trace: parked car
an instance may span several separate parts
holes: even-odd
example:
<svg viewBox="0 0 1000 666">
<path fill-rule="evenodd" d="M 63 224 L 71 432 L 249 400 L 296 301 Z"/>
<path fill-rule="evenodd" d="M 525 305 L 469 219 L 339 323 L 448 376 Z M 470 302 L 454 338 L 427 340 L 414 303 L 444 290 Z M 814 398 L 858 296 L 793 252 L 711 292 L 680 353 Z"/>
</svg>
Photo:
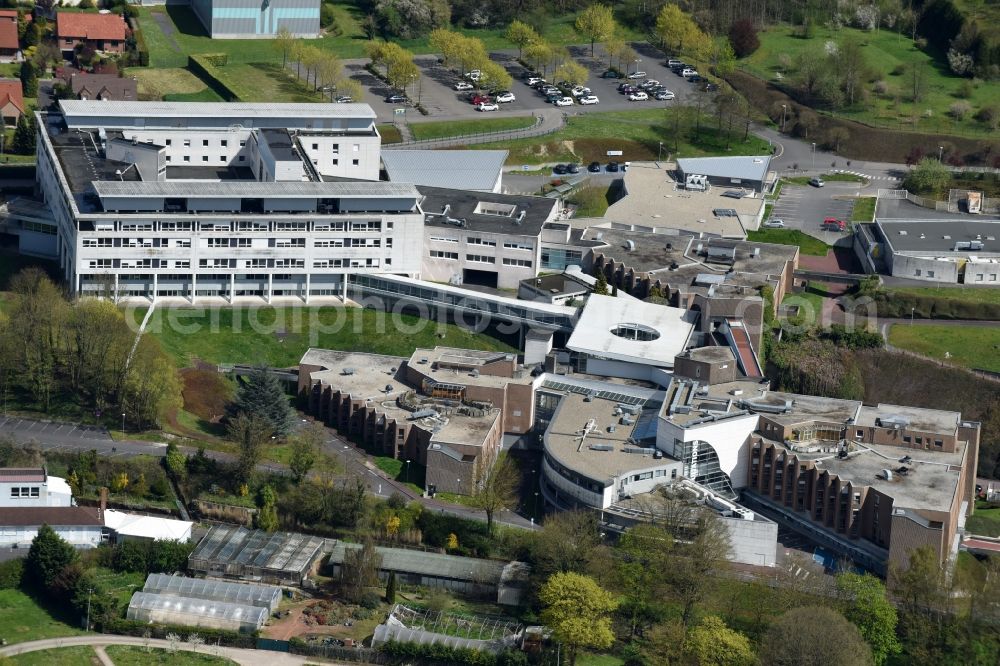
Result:
<svg viewBox="0 0 1000 666">
<path fill-rule="evenodd" d="M 482 104 L 487 104 L 493 101 L 488 95 L 480 93 L 472 96 L 471 103 L 476 106 Z"/>
<path fill-rule="evenodd" d="M 700 88 L 706 92 L 715 92 L 719 90 L 719 86 L 716 84 L 711 82 L 707 82 Z"/>
<path fill-rule="evenodd" d="M 481 103 L 477 106 L 477 110 L 481 112 L 495 111 L 499 111 L 499 105 L 494 102 L 485 102 Z"/>
<path fill-rule="evenodd" d="M 556 164 L 553 168 L 553 173 L 557 175 L 562 175 L 567 173 L 567 166 L 563 164 Z"/>
<path fill-rule="evenodd" d="M 547 79 L 542 78 L 538 78 L 534 83 L 528 84 L 532 87 L 536 89 L 540 89 L 548 85 Z"/>
<path fill-rule="evenodd" d="M 406 103 L 408 100 L 406 96 L 401 94 L 390 94 L 385 98 L 385 102 L 390 104 L 401 103 Z"/>
<path fill-rule="evenodd" d="M 650 98 L 646 92 L 640 90 L 629 94 L 626 98 L 630 101 L 646 101 Z"/>
<path fill-rule="evenodd" d="M 604 170 L 600 162 L 595 161 L 595 162 L 590 163 L 587 170 L 592 173 L 599 173 Z"/>
<path fill-rule="evenodd" d="M 632 85 L 627 85 L 619 91 L 623 94 L 627 95 L 635 93 L 640 91 L 639 87 Z"/>
<path fill-rule="evenodd" d="M 669 58 L 666 63 L 667 67 L 672 68 L 676 66 L 684 65 L 683 61 L 673 58 Z"/>
<path fill-rule="evenodd" d="M 587 95 L 582 97 L 578 100 L 581 105 L 590 105 L 599 103 L 599 98 L 594 95 Z"/>
<path fill-rule="evenodd" d="M 825 186 L 825 181 L 820 177 L 815 177 L 811 179 L 810 178 L 809 185 L 820 188 Z"/>
<path fill-rule="evenodd" d="M 660 85 L 660 81 L 653 79 L 648 79 L 639 86 L 642 90 L 648 90 L 656 87 Z"/>
<path fill-rule="evenodd" d="M 618 162 L 609 162 L 606 168 L 608 172 L 618 172 L 620 168 L 620 167 Z"/>
<path fill-rule="evenodd" d="M 353 98 L 350 96 L 338 96 L 335 101 L 338 103 L 349 103 L 353 102 Z"/>
<path fill-rule="evenodd" d="M 681 77 L 688 78 L 693 76 L 698 75 L 698 71 L 696 69 L 689 67 L 685 67 L 681 72 Z"/>
<path fill-rule="evenodd" d="M 557 94 L 557 93 L 561 94 L 562 92 L 558 87 L 551 85 L 546 85 L 540 89 L 541 93 L 546 95 Z"/>
<path fill-rule="evenodd" d="M 466 91 L 471 90 L 475 87 L 472 84 L 464 81 L 461 81 L 454 84 L 453 88 L 457 91 Z"/>
<path fill-rule="evenodd" d="M 564 96 L 556 100 L 553 104 L 560 107 L 565 106 L 572 106 L 574 103 L 571 97 Z"/>
<path fill-rule="evenodd" d="M 477 69 L 474 69 L 465 74 L 465 77 L 477 82 L 481 77 L 481 70 Z"/>
<path fill-rule="evenodd" d="M 696 74 L 686 78 L 690 84 L 691 83 L 696 84 L 704 82 L 705 80 L 701 75 Z"/>
<path fill-rule="evenodd" d="M 618 79 L 622 77 L 620 73 L 614 70 L 607 70 L 601 74 L 601 78 L 608 79 Z"/>
<path fill-rule="evenodd" d="M 642 79 L 646 77 L 647 73 L 643 71 L 637 71 L 628 75 L 627 78 L 633 80 L 638 79 Z"/>
<path fill-rule="evenodd" d="M 771 219 L 763 223 L 764 228 L 785 228 L 785 223 L 780 219 Z"/>
<path fill-rule="evenodd" d="M 514 94 L 508 91 L 503 91 L 498 93 L 496 97 L 496 102 L 501 103 L 509 103 L 513 102 L 517 99 Z"/>
<path fill-rule="evenodd" d="M 580 97 L 588 95 L 592 92 L 590 88 L 583 86 L 577 86 L 571 89 L 571 95 L 574 97 Z"/>
<path fill-rule="evenodd" d="M 655 93 L 655 99 L 660 101 L 671 100 L 675 99 L 675 94 L 669 90 L 662 90 Z"/>
<path fill-rule="evenodd" d="M 832 217 L 826 217 L 821 226 L 822 230 L 830 231 L 841 232 L 846 230 L 846 222 Z"/>
<path fill-rule="evenodd" d="M 580 168 L 578 164 L 574 163 L 566 164 L 566 170 L 568 174 L 577 174 L 580 172 Z"/>
<path fill-rule="evenodd" d="M 553 94 L 546 95 L 545 100 L 546 103 L 553 104 L 558 100 L 562 99 L 563 95 L 560 93 L 555 93 Z"/>
</svg>

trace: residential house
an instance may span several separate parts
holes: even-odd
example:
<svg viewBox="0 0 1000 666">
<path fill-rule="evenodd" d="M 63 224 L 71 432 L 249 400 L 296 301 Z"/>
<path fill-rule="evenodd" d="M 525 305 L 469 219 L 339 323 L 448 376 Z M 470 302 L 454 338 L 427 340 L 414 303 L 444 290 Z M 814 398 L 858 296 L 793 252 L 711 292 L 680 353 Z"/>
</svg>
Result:
<svg viewBox="0 0 1000 666">
<path fill-rule="evenodd" d="M 62 77 L 70 88 L 73 98 L 83 100 L 120 101 L 133 101 L 138 99 L 137 90 L 137 82 L 135 78 L 118 76 L 109 74 L 96 74 L 78 71 L 68 67 Z"/>
<path fill-rule="evenodd" d="M 22 85 L 20 79 L 0 79 L 0 116 L 9 128 L 14 126 L 25 110 L 22 89 Z"/>
<path fill-rule="evenodd" d="M 20 53 L 18 30 L 17 10 L 0 10 L 0 62 L 12 62 L 17 61 Z"/>
<path fill-rule="evenodd" d="M 78 45 L 84 44 L 98 51 L 113 53 L 124 53 L 126 34 L 126 25 L 124 19 L 118 14 L 102 14 L 57 12 L 57 37 L 60 50 L 65 54 L 71 54 Z"/>
</svg>

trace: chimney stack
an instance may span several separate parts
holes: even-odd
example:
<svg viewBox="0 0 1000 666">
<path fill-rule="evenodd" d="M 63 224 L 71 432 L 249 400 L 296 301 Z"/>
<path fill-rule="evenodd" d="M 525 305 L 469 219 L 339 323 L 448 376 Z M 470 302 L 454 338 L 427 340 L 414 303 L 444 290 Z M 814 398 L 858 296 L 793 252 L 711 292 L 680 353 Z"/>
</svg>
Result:
<svg viewBox="0 0 1000 666">
<path fill-rule="evenodd" d="M 107 504 L 108 496 L 108 492 L 109 492 L 107 487 L 101 487 L 99 493 L 100 500 L 99 505 L 99 519 L 103 522 Z"/>
</svg>

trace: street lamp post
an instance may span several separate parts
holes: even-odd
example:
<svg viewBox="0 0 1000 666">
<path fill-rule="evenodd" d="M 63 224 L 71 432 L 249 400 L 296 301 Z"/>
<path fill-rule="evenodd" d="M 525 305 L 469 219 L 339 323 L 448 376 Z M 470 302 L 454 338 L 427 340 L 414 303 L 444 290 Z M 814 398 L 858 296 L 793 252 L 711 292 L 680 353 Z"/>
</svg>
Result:
<svg viewBox="0 0 1000 666">
<path fill-rule="evenodd" d="M 534 495 L 534 509 L 533 514 L 537 516 L 537 508 L 539 492 L 535 492 Z"/>
<path fill-rule="evenodd" d="M 657 160 L 658 164 L 661 159 L 663 142 L 661 140 L 658 145 L 658 158 Z"/>
<path fill-rule="evenodd" d="M 912 327 L 913 323 L 915 308 L 913 307 L 911 307 L 911 313 L 910 324 Z"/>
<path fill-rule="evenodd" d="M 943 159 L 943 146 L 939 146 L 939 161 L 940 163 Z"/>
<path fill-rule="evenodd" d="M 93 588 L 88 588 L 88 599 L 87 610 L 86 627 L 86 631 L 90 632 L 90 617 L 91 597 L 93 592 Z"/>
<path fill-rule="evenodd" d="M 812 170 L 815 170 L 815 163 L 816 143 L 814 142 L 811 144 L 812 148 Z"/>
<path fill-rule="evenodd" d="M 405 459 L 405 479 L 408 484 L 409 481 L 409 476 L 408 469 L 410 462 L 408 458 L 406 461 Z"/>
<path fill-rule="evenodd" d="M 781 104 L 783 110 L 782 114 L 781 127 L 782 134 L 785 130 L 786 115 L 787 109 L 787 104 Z"/>
<path fill-rule="evenodd" d="M 122 433 L 124 437 L 125 431 L 125 423 L 126 413 L 123 411 L 122 415 L 121 413 L 122 419 Z"/>
</svg>

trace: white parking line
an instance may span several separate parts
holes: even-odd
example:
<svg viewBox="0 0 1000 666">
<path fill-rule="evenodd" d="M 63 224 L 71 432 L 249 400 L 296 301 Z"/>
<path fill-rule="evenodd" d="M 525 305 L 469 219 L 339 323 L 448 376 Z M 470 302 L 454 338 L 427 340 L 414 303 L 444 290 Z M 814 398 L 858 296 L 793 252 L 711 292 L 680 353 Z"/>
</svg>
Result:
<svg viewBox="0 0 1000 666">
<path fill-rule="evenodd" d="M 37 423 L 33 422 L 31 422 L 26 429 L 27 430 L 31 430 L 35 425 L 39 425 Z"/>
</svg>

